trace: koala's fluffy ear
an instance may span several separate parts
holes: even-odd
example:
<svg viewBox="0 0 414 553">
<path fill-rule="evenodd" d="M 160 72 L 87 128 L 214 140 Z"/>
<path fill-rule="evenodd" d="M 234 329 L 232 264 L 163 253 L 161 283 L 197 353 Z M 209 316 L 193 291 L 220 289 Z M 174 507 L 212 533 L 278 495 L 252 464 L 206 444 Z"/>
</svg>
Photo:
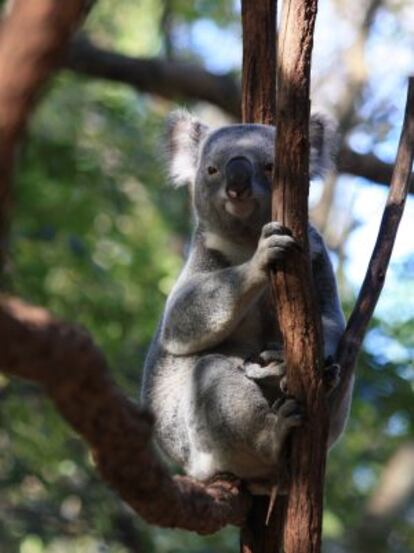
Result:
<svg viewBox="0 0 414 553">
<path fill-rule="evenodd" d="M 336 127 L 333 121 L 325 115 L 317 113 L 311 115 L 310 122 L 310 179 L 320 176 L 323 176 L 326 172 L 333 167 L 337 147 L 336 132 Z"/>
<path fill-rule="evenodd" d="M 192 183 L 195 176 L 197 164 L 199 148 L 201 142 L 208 132 L 209 128 L 194 117 L 187 110 L 177 110 L 170 114 L 167 120 L 166 131 L 166 136 L 167 156 L 169 175 L 174 186 L 179 186 Z"/>
</svg>

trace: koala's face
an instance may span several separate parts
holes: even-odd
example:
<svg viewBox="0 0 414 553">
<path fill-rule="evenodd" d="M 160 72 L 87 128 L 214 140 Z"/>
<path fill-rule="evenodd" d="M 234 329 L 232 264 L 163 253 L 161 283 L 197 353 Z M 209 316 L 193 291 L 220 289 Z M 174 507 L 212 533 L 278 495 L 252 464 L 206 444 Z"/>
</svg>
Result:
<svg viewBox="0 0 414 553">
<path fill-rule="evenodd" d="M 170 162 L 170 173 L 176 185 L 188 184 L 192 193 L 195 210 L 199 222 L 204 229 L 215 232 L 227 237 L 241 240 L 257 238 L 263 225 L 271 219 L 271 184 L 274 153 L 275 127 L 253 124 L 225 126 L 213 131 L 185 112 L 177 112 L 170 117 L 168 131 Z M 311 127 L 311 145 L 311 171 L 315 173 L 315 160 L 323 145 L 323 127 L 322 120 L 314 118 Z"/>
<path fill-rule="evenodd" d="M 201 222 L 205 222 L 208 228 L 228 234 L 244 232 L 257 236 L 264 223 L 270 220 L 270 202 L 274 147 L 274 128 L 260 125 L 232 125 L 209 133 L 201 145 L 194 180 L 194 203 L 197 214 Z"/>
</svg>

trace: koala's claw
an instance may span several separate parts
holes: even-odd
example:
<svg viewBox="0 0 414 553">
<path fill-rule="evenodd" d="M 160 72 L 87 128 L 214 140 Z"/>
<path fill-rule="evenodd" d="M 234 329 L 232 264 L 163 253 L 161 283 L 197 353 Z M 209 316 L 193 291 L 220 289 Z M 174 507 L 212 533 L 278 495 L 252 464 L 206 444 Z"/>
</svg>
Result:
<svg viewBox="0 0 414 553">
<path fill-rule="evenodd" d="M 273 348 L 270 345 L 269 348 L 261 352 L 258 357 L 259 364 L 263 366 L 273 363 L 280 365 L 285 365 L 285 361 L 284 356 L 283 349 L 279 349 Z"/>
<path fill-rule="evenodd" d="M 206 482 L 207 487 L 209 492 L 218 499 L 225 499 L 239 494 L 242 486 L 242 482 L 240 478 L 231 473 L 226 472 L 222 472 L 214 475 L 209 479 Z"/>
<path fill-rule="evenodd" d="M 299 245 L 292 236 L 291 231 L 279 223 L 274 221 L 266 224 L 262 229 L 261 235 L 255 257 L 257 263 L 262 270 L 270 267 L 285 257 L 290 252 L 294 250 L 301 250 Z"/>
<path fill-rule="evenodd" d="M 265 238 L 273 234 L 284 235 L 292 236 L 292 233 L 290 229 L 284 226 L 280 223 L 276 221 L 272 221 L 272 222 L 265 224 L 262 229 L 262 237 Z"/>
</svg>

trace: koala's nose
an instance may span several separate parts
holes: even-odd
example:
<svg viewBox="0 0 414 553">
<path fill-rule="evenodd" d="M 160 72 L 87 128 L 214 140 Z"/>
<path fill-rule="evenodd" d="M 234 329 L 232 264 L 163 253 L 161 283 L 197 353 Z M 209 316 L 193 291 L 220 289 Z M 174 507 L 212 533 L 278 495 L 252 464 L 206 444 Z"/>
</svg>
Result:
<svg viewBox="0 0 414 553">
<path fill-rule="evenodd" d="M 245 198 L 251 195 L 252 189 L 252 183 L 253 169 L 252 165 L 248 159 L 244 157 L 235 157 L 228 161 L 225 168 L 226 182 L 226 192 L 229 197 L 233 199 L 238 198 Z"/>
</svg>

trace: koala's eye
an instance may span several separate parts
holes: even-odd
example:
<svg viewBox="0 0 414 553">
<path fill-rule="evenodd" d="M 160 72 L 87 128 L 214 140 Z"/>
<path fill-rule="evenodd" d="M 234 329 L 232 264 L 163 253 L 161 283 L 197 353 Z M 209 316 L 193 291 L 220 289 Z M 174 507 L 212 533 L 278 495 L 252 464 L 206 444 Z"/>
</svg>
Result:
<svg viewBox="0 0 414 553">
<path fill-rule="evenodd" d="M 217 174 L 218 170 L 216 167 L 212 166 L 208 166 L 207 169 L 208 174 L 211 175 Z"/>
<path fill-rule="evenodd" d="M 266 173 L 267 173 L 271 174 L 273 170 L 273 163 L 267 163 L 264 168 Z"/>
</svg>

